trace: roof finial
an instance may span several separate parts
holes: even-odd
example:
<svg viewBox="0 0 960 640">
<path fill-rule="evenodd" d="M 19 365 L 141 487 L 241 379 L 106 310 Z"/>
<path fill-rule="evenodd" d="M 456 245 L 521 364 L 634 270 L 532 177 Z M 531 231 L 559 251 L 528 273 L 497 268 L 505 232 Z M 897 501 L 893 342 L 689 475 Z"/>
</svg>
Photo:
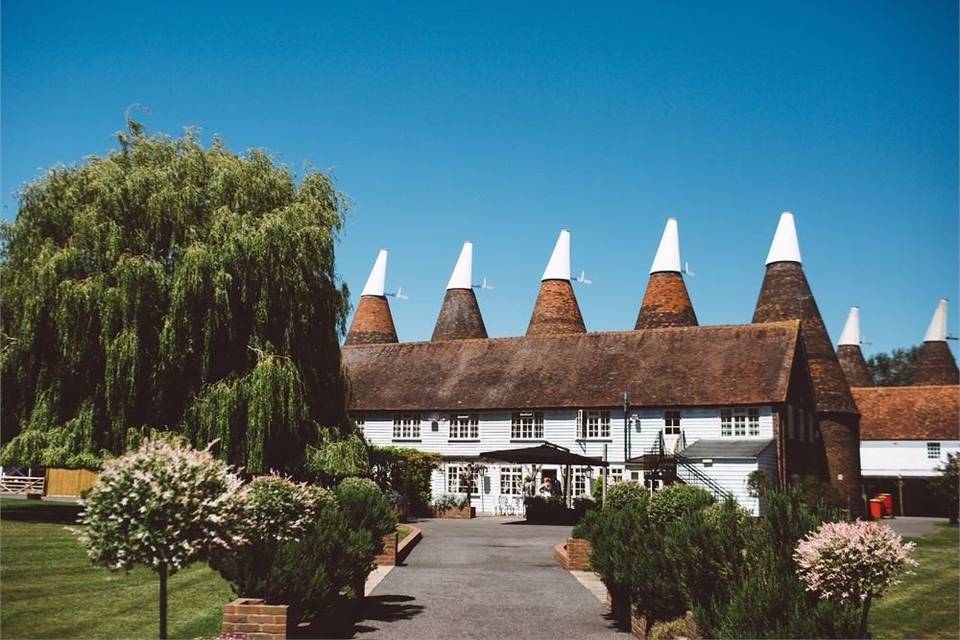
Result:
<svg viewBox="0 0 960 640">
<path fill-rule="evenodd" d="M 782 212 L 766 261 L 767 265 L 776 262 L 791 262 L 802 263 L 795 223 L 794 216 L 791 212 Z"/>
<path fill-rule="evenodd" d="M 923 342 L 946 341 L 947 337 L 947 308 L 948 302 L 946 298 L 940 299 L 932 317 Z"/>
<path fill-rule="evenodd" d="M 570 255 L 570 232 L 564 228 L 560 233 L 549 261 L 541 279 L 542 280 L 570 280 L 571 276 Z"/>
<path fill-rule="evenodd" d="M 860 329 L 859 308 L 853 305 L 850 310 L 839 340 L 838 346 L 849 345 L 859 346 L 861 343 Z"/>
<path fill-rule="evenodd" d="M 448 282 L 447 289 L 472 289 L 472 251 L 473 247 L 472 242 L 467 241 L 463 245 L 454 269 Z"/>
<path fill-rule="evenodd" d="M 360 296 L 385 296 L 385 286 L 387 259 L 388 253 L 386 249 L 381 249 Z"/>
<path fill-rule="evenodd" d="M 681 267 L 678 230 L 678 221 L 674 218 L 669 218 L 666 223 L 660 242 L 659 246 L 649 273 L 666 272 L 681 272 Z"/>
</svg>

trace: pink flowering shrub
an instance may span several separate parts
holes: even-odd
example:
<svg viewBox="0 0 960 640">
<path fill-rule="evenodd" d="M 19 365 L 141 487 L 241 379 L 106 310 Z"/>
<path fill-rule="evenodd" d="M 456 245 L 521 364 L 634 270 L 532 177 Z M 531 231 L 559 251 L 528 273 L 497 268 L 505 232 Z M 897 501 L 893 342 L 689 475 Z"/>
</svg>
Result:
<svg viewBox="0 0 960 640">
<path fill-rule="evenodd" d="M 103 469 L 84 502 L 81 523 L 87 526 L 77 532 L 92 562 L 114 569 L 129 569 L 138 564 L 150 566 L 156 571 L 164 564 L 170 574 L 203 557 L 213 548 L 228 548 L 238 542 L 236 523 L 240 512 L 238 498 L 242 482 L 225 463 L 215 458 L 206 450 L 197 450 L 174 438 L 145 440 L 139 449 L 104 463 Z"/>
<path fill-rule="evenodd" d="M 866 634 L 866 622 L 871 601 L 897 582 L 906 569 L 917 564 L 911 557 L 915 544 L 906 542 L 887 525 L 874 522 L 858 521 L 825 523 L 799 541 L 794 554 L 798 574 L 806 589 L 816 593 L 821 599 L 861 607 L 861 638 Z"/>
<path fill-rule="evenodd" d="M 917 564 L 910 556 L 915 544 L 905 542 L 887 525 L 874 522 L 826 522 L 799 542 L 794 557 L 798 565 L 798 572 L 807 589 L 816 593 L 824 600 L 864 602 L 868 597 L 877 597 L 895 583 L 907 567 Z"/>
</svg>

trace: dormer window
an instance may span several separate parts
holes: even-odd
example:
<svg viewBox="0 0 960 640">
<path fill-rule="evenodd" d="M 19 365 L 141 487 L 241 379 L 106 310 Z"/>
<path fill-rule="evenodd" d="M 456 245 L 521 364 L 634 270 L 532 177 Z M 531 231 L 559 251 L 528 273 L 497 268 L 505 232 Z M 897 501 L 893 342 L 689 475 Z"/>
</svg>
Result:
<svg viewBox="0 0 960 640">
<path fill-rule="evenodd" d="M 679 435 L 681 431 L 681 411 L 664 411 L 664 435 Z"/>
</svg>

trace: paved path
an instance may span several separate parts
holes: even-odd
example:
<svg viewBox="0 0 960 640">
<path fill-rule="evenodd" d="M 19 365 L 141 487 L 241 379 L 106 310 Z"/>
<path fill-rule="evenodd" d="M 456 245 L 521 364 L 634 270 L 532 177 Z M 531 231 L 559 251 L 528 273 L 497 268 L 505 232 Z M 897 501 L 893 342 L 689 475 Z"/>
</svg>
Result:
<svg viewBox="0 0 960 640">
<path fill-rule="evenodd" d="M 618 631 L 606 615 L 604 605 L 571 575 L 559 567 L 552 555 L 552 547 L 569 535 L 570 527 L 515 524 L 504 518 L 483 517 L 472 520 L 434 519 L 416 523 L 425 536 L 402 565 L 390 571 L 368 596 L 362 619 L 355 626 L 356 638 L 494 638 L 498 639 L 583 638 L 611 638 L 626 640 L 630 635 Z"/>
<path fill-rule="evenodd" d="M 921 537 L 929 533 L 933 532 L 937 524 L 947 524 L 948 518 L 923 517 L 899 516 L 895 518 L 880 520 L 885 524 L 889 525 L 901 536 L 913 538 Z"/>
</svg>

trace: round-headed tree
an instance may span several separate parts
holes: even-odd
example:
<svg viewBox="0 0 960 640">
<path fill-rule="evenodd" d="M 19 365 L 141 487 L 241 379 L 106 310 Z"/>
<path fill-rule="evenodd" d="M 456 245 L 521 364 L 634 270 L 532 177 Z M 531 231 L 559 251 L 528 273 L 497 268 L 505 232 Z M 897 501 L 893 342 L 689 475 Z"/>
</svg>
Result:
<svg viewBox="0 0 960 640">
<path fill-rule="evenodd" d="M 121 454 L 151 429 L 175 428 L 199 446 L 218 439 L 217 455 L 254 473 L 274 470 L 299 473 L 307 447 L 320 442 L 319 425 L 334 428 L 327 440 L 348 432 L 339 347 L 349 299 L 335 272 L 334 248 L 343 220 L 345 201 L 324 174 L 310 171 L 300 178 L 259 150 L 237 156 L 217 141 L 205 148 L 194 131 L 178 139 L 147 134 L 132 121 L 115 150 L 71 167 L 56 167 L 22 189 L 16 221 L 4 225 L 0 259 L 2 412 L 4 446 L 0 462 L 51 466 L 92 467 L 106 454 Z"/>
<path fill-rule="evenodd" d="M 195 450 L 178 439 L 169 437 L 143 441 L 140 448 L 121 457 L 108 460 L 85 501 L 79 534 L 92 562 L 116 570 L 128 570 L 137 565 L 149 566 L 158 574 L 160 582 L 160 638 L 167 638 L 167 577 L 185 566 L 218 550 L 227 550 L 243 541 L 240 533 L 241 501 L 238 497 L 242 482 L 223 462 L 214 458 L 205 450 Z"/>
</svg>

